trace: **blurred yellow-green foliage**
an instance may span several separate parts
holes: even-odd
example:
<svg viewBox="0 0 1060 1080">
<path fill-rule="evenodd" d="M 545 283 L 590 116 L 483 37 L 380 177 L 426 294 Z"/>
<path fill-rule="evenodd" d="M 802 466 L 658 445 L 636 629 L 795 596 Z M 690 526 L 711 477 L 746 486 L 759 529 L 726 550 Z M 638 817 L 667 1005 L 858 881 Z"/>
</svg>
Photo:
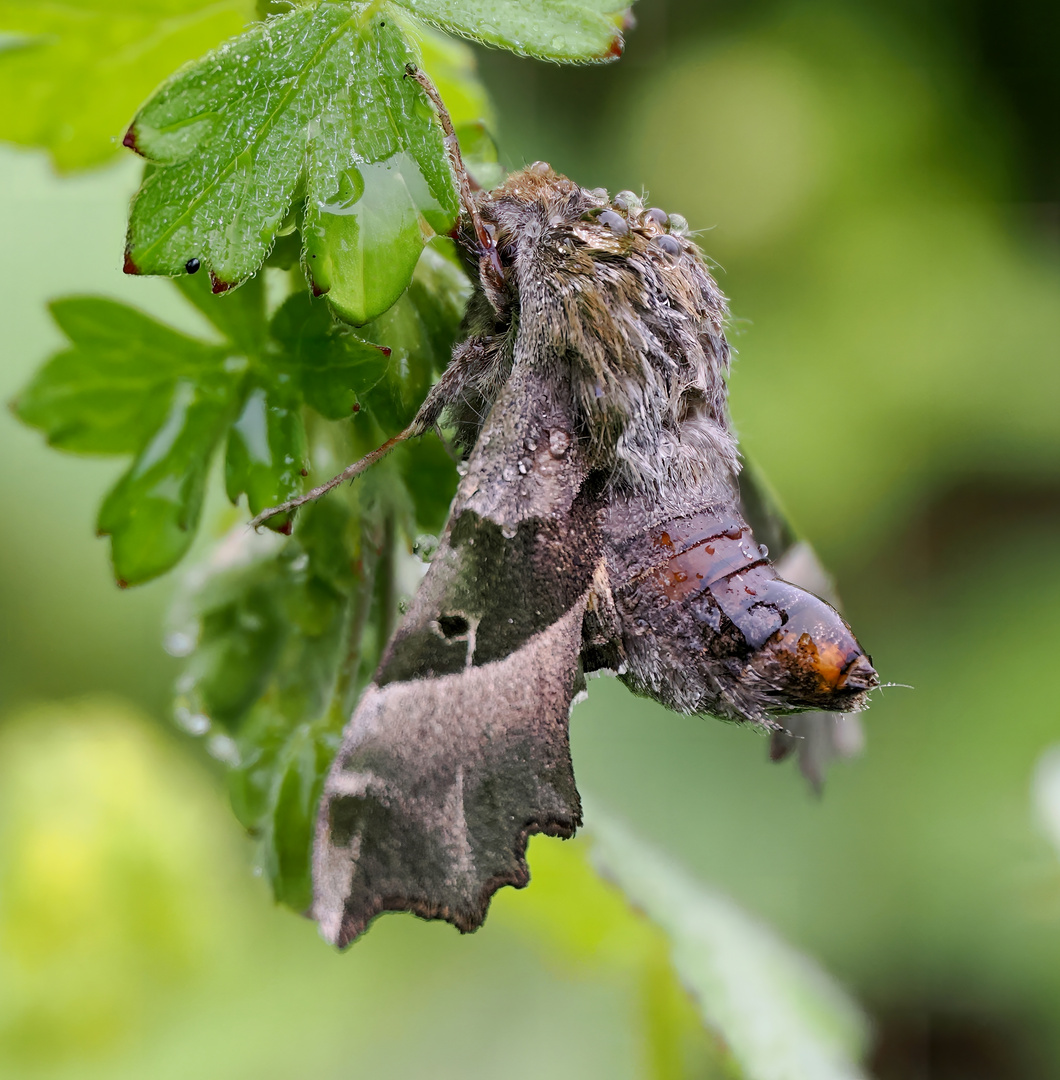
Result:
<svg viewBox="0 0 1060 1080">
<path fill-rule="evenodd" d="M 885 678 L 915 687 L 879 693 L 866 720 L 866 754 L 833 769 L 822 800 L 813 799 L 790 766 L 770 766 L 761 739 L 706 719 L 674 716 L 600 680 L 572 720 L 578 784 L 839 975 L 875 1017 L 879 1077 L 1017 1078 L 1060 1074 L 1060 864 L 1035 819 L 1030 785 L 1037 759 L 1060 735 L 1054 688 L 1060 584 L 1060 267 L 1056 143 L 1055 17 L 1046 3 L 994 4 L 689 3 L 641 0 L 625 60 L 609 69 L 560 70 L 483 53 L 483 76 L 496 97 L 501 148 L 513 164 L 544 157 L 585 184 L 649 189 L 653 201 L 690 219 L 732 300 L 739 357 L 731 385 L 741 439 L 837 574 L 851 620 Z M 667 969 L 664 943 L 588 872 L 576 845 L 535 842 L 529 891 L 501 893 L 487 927 L 471 939 L 403 916 L 383 918 L 349 955 L 333 955 L 305 923 L 268 902 L 207 755 L 168 726 L 167 699 L 174 668 L 158 645 L 170 581 L 121 594 L 110 583 L 104 547 L 91 537 L 93 509 L 116 466 L 57 456 L 9 418 L 0 425 L 5 546 L 0 572 L 0 1075 L 36 1077 L 562 1077 L 719 1076 L 728 1066 L 701 1036 Z M 68 292 L 103 292 L 191 326 L 163 283 L 120 276 L 125 209 L 137 178 L 134 162 L 59 180 L 39 153 L 6 149 L 0 156 L 0 303 L 5 331 L 0 387 L 8 398 L 59 339 L 42 302 Z"/>
</svg>

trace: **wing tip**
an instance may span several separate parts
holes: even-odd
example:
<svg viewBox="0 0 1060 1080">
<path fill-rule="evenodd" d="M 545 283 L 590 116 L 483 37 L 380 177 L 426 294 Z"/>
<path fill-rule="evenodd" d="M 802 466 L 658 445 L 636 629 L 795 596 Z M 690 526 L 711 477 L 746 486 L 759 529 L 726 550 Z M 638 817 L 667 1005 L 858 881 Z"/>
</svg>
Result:
<svg viewBox="0 0 1060 1080">
<path fill-rule="evenodd" d="M 339 919 L 329 919 L 325 898 L 319 896 L 314 904 L 313 915 L 325 940 L 344 951 L 363 935 L 378 916 L 389 912 L 410 913 L 425 921 L 446 921 L 463 934 L 474 933 L 484 924 L 494 893 L 507 885 L 520 890 L 530 883 L 530 871 L 526 856 L 530 836 L 539 834 L 561 839 L 571 839 L 582 824 L 582 811 L 579 799 L 570 818 L 553 818 L 528 823 L 516 834 L 512 847 L 513 865 L 485 879 L 474 901 L 468 904 L 452 904 L 423 898 L 397 895 L 374 897 L 367 903 L 355 909 L 344 908 Z"/>
</svg>

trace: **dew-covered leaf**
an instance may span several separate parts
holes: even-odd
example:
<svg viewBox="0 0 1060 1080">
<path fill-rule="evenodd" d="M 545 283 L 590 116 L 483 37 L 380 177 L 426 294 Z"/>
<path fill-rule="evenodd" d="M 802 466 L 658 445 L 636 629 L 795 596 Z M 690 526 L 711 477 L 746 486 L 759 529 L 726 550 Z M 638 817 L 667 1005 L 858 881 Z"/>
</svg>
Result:
<svg viewBox="0 0 1060 1080">
<path fill-rule="evenodd" d="M 439 124 L 419 84 L 405 77 L 406 64 L 418 62 L 394 17 L 384 8 L 370 19 L 370 31 L 363 32 L 351 90 L 360 111 L 350 131 L 356 158 L 338 169 L 337 175 L 309 172 L 304 234 L 306 266 L 316 292 L 328 292 L 329 300 L 346 319 L 359 326 L 385 311 L 405 291 L 428 235 L 448 233 L 456 223 L 458 206 L 450 168 L 445 156 Z"/>
<path fill-rule="evenodd" d="M 136 453 L 163 423 L 169 409 L 173 385 L 179 377 L 193 379 L 220 366 L 226 350 L 190 338 L 125 305 L 99 297 L 69 297 L 50 304 L 51 313 L 72 344 L 44 364 L 15 401 L 16 414 L 25 422 L 45 432 L 50 444 L 69 451 L 110 454 Z"/>
<path fill-rule="evenodd" d="M 119 149 L 122 132 L 138 105 L 169 73 L 242 29 L 254 16 L 254 0 L 77 0 L 67 3 L 37 3 L 24 0 L 0 0 L 0 32 L 14 36 L 0 54 L 0 139 L 24 145 L 47 147 L 59 169 L 83 168 L 104 163 Z"/>
<path fill-rule="evenodd" d="M 253 512 L 300 493 L 308 466 L 300 383 L 288 356 L 268 338 L 263 289 L 257 280 L 236 296 L 213 297 L 202 283 L 184 279 L 178 286 L 227 340 L 213 345 L 184 335 L 127 306 L 101 298 L 71 298 L 53 303 L 52 312 L 72 344 L 45 364 L 14 404 L 20 419 L 43 430 L 53 444 L 72 451 L 135 455 L 131 466 L 105 499 L 98 518 L 99 533 L 111 536 L 115 576 L 124 584 L 139 583 L 167 570 L 185 553 L 195 535 L 212 454 L 228 432 L 226 487 L 234 502 L 245 490 Z M 273 527 L 283 529 L 286 523 L 278 518 Z"/>
<path fill-rule="evenodd" d="M 193 540 L 199 521 L 210 457 L 231 419 L 236 389 L 232 379 L 180 379 L 172 385 L 162 422 L 102 504 L 97 523 L 98 534 L 110 536 L 112 561 L 116 578 L 123 585 L 142 583 L 170 569 L 185 553 Z"/>
<path fill-rule="evenodd" d="M 857 1064 L 867 1043 L 866 1021 L 857 1006 L 820 968 L 727 898 L 694 879 L 685 869 L 594 805 L 587 814 L 593 839 L 591 858 L 598 870 L 620 888 L 630 903 L 661 928 L 670 941 L 672 964 L 685 987 L 694 998 L 707 1025 L 726 1042 L 747 1080 L 860 1080 L 867 1076 Z"/>
<path fill-rule="evenodd" d="M 125 141 L 156 164 L 134 201 L 129 227 L 127 267 L 131 272 L 177 274 L 194 258 L 211 273 L 216 291 L 246 280 L 262 262 L 304 183 L 306 264 L 317 291 L 331 291 L 334 304 L 353 322 L 363 322 L 384 311 L 404 288 L 429 230 L 448 232 L 457 216 L 456 194 L 437 121 L 420 87 L 405 77 L 405 65 L 417 60 L 387 4 L 327 3 L 297 9 L 255 27 L 172 77 L 140 111 Z"/>
<path fill-rule="evenodd" d="M 444 30 L 524 55 L 560 62 L 610 61 L 619 58 L 623 48 L 623 30 L 629 18 L 629 4 L 616 0 L 536 0 L 535 4 L 521 0 L 396 0 L 412 13 Z"/>
</svg>

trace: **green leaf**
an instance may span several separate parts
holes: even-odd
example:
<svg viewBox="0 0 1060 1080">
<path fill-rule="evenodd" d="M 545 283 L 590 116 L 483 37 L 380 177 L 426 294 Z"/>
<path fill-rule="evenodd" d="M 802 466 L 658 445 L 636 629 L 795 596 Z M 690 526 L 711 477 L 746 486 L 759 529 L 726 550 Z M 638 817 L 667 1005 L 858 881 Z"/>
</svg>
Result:
<svg viewBox="0 0 1060 1080">
<path fill-rule="evenodd" d="M 183 275 L 173 279 L 173 283 L 187 300 L 238 350 L 250 355 L 261 353 L 265 347 L 268 325 L 266 310 L 264 277 L 260 274 L 248 281 L 241 289 L 218 296 L 211 291 L 208 275 L 197 273 Z"/>
<path fill-rule="evenodd" d="M 295 387 L 276 384 L 268 387 L 257 386 L 245 397 L 239 417 L 230 428 L 225 465 L 226 492 L 231 501 L 236 504 L 241 493 L 247 493 L 251 514 L 286 501 L 302 491 L 302 478 L 309 474 L 306 435 L 300 407 L 301 403 Z M 281 531 L 287 531 L 289 519 L 281 516 L 270 520 L 269 525 Z"/>
<path fill-rule="evenodd" d="M 429 434 L 419 439 L 404 442 L 397 447 L 393 455 L 395 465 L 411 499 L 415 530 L 421 533 L 440 534 L 448 517 L 450 506 L 456 491 L 458 476 L 454 461 L 437 436 Z"/>
<path fill-rule="evenodd" d="M 181 377 L 193 379 L 219 366 L 225 354 L 224 349 L 194 340 L 125 305 L 109 300 L 91 297 L 72 297 L 53 302 L 49 309 L 73 346 L 53 356 L 37 373 L 15 402 L 16 413 L 24 422 L 44 431 L 50 444 L 71 451 L 110 454 L 136 453 L 165 420 L 174 383 Z"/>
<path fill-rule="evenodd" d="M 703 885 L 656 848 L 642 841 L 594 805 L 588 815 L 594 840 L 590 856 L 600 873 L 620 887 L 629 902 L 661 928 L 670 940 L 672 961 L 682 983 L 695 999 L 707 1025 L 726 1042 L 747 1080 L 857 1080 L 867 1075 L 857 1066 L 867 1041 L 867 1024 L 859 1009 L 823 971 L 726 898 Z"/>
<path fill-rule="evenodd" d="M 405 65 L 416 60 L 387 4 L 324 3 L 298 9 L 256 27 L 175 75 L 139 112 L 126 141 L 157 164 L 135 198 L 130 219 L 127 265 L 132 272 L 178 274 L 193 257 L 209 270 L 217 292 L 242 282 L 259 267 L 293 204 L 304 176 L 307 198 L 303 231 L 308 271 L 317 291 L 331 291 L 334 304 L 352 321 L 363 322 L 384 311 L 405 288 L 427 231 L 449 231 L 457 215 L 456 192 L 445 155 L 440 127 L 418 85 L 405 78 Z"/>
<path fill-rule="evenodd" d="M 0 53 L 0 99 L 9 104 L 0 111 L 0 139 L 48 149 L 59 169 L 85 168 L 106 162 L 119 148 L 121 134 L 139 103 L 172 71 L 243 28 L 254 16 L 253 0 L 71 0 L 61 4 L 0 0 L 0 30 L 24 36 Z"/>
<path fill-rule="evenodd" d="M 358 397 L 384 378 L 388 366 L 389 350 L 365 341 L 349 328 L 337 323 L 324 300 L 314 300 L 305 292 L 289 297 L 278 310 L 271 324 L 271 334 L 284 351 L 283 361 L 295 372 L 306 402 L 327 419 L 338 420 L 349 417 L 358 407 Z"/>
<path fill-rule="evenodd" d="M 299 910 L 307 906 L 313 817 L 322 780 L 347 713 L 351 685 L 355 692 L 361 669 L 358 656 L 365 625 L 370 578 L 355 574 L 355 566 L 363 566 L 359 522 L 343 499 L 333 497 L 307 507 L 292 538 L 284 543 L 274 536 L 252 533 L 240 525 L 225 539 L 206 564 L 189 574 L 179 595 L 167 648 L 190 658 L 178 685 L 177 716 L 196 734 L 214 733 L 210 745 L 227 747 L 233 808 L 242 823 L 262 839 L 264 864 L 278 899 Z"/>
<path fill-rule="evenodd" d="M 418 51 L 423 69 L 428 72 L 448 110 L 455 128 L 474 123 L 493 124 L 495 120 L 492 104 L 483 85 L 479 80 L 474 52 L 466 43 L 434 30 L 415 19 L 402 16 L 401 24 L 407 36 Z M 461 141 L 461 151 L 466 158 L 466 148 Z"/>
<path fill-rule="evenodd" d="M 363 394 L 365 410 L 376 419 L 383 431 L 395 434 L 410 422 L 437 375 L 448 364 L 471 286 L 462 271 L 432 246 L 425 249 L 409 289 L 387 312 L 360 330 L 361 336 L 389 348 L 391 356 L 384 377 Z"/>
<path fill-rule="evenodd" d="M 198 524 L 206 479 L 214 448 L 229 430 L 225 485 L 233 502 L 246 490 L 252 513 L 300 493 L 308 467 L 300 381 L 284 351 L 268 339 L 263 287 L 257 279 L 236 296 L 211 297 L 208 284 L 187 278 L 177 284 L 228 340 L 217 346 L 192 339 L 125 305 L 98 298 L 70 298 L 52 304 L 53 315 L 74 346 L 51 357 L 14 404 L 20 419 L 45 431 L 51 443 L 68 450 L 136 455 L 131 467 L 105 499 L 98 520 L 99 533 L 111 536 L 115 575 L 122 584 L 140 583 L 172 567 L 189 548 Z M 271 526 L 283 531 L 289 524 L 280 517 Z"/>
<path fill-rule="evenodd" d="M 297 911 L 307 912 L 312 902 L 311 858 L 316 812 L 326 771 L 337 750 L 336 734 L 323 723 L 299 725 L 285 742 L 276 762 L 270 811 L 266 817 L 263 835 L 266 873 L 273 886 L 276 899 Z"/>
<path fill-rule="evenodd" d="M 193 380 L 181 378 L 173 385 L 163 422 L 103 502 L 97 522 L 98 534 L 111 536 L 112 560 L 116 577 L 122 586 L 142 583 L 170 569 L 187 552 L 197 530 L 211 453 L 230 422 L 235 389 L 231 379 Z"/>
<path fill-rule="evenodd" d="M 560 62 L 610 61 L 620 57 L 624 45 L 622 31 L 628 19 L 629 5 L 616 0 L 537 0 L 532 4 L 517 0 L 397 0 L 401 5 L 419 17 L 443 30 L 528 56 Z"/>
</svg>

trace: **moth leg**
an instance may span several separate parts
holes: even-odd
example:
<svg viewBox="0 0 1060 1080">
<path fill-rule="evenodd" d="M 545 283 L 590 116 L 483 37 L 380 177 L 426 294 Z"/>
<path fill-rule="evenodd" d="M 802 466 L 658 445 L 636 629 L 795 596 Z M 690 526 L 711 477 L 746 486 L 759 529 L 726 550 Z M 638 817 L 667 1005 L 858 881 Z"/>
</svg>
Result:
<svg viewBox="0 0 1060 1080">
<path fill-rule="evenodd" d="M 314 501 L 348 480 L 352 480 L 388 454 L 396 445 L 414 435 L 421 434 L 424 429 L 418 425 L 418 418 L 401 432 L 389 439 L 379 447 L 348 466 L 341 472 L 324 483 L 297 497 L 291 499 L 277 506 L 265 509 L 250 521 L 250 527 L 256 529 L 275 516 L 292 511 L 305 504 Z"/>
<path fill-rule="evenodd" d="M 480 272 L 495 290 L 503 289 L 504 274 L 496 244 L 493 227 L 482 221 L 474 194 L 475 185 L 463 162 L 458 140 L 449 113 L 436 88 L 427 75 L 412 64 L 407 64 L 405 71 L 406 77 L 414 79 L 423 89 L 435 108 L 444 131 L 444 143 L 449 160 L 458 184 L 461 212 L 471 224 L 477 244 L 476 254 L 479 260 Z"/>
<path fill-rule="evenodd" d="M 305 504 L 314 501 L 345 482 L 355 478 L 384 457 L 397 445 L 411 437 L 422 435 L 437 425 L 444 410 L 459 401 L 469 381 L 480 367 L 488 366 L 474 350 L 458 346 L 450 363 L 428 394 L 411 423 L 406 428 L 326 482 L 277 506 L 262 510 L 249 524 L 256 529 L 275 516 L 292 511 Z"/>
</svg>

